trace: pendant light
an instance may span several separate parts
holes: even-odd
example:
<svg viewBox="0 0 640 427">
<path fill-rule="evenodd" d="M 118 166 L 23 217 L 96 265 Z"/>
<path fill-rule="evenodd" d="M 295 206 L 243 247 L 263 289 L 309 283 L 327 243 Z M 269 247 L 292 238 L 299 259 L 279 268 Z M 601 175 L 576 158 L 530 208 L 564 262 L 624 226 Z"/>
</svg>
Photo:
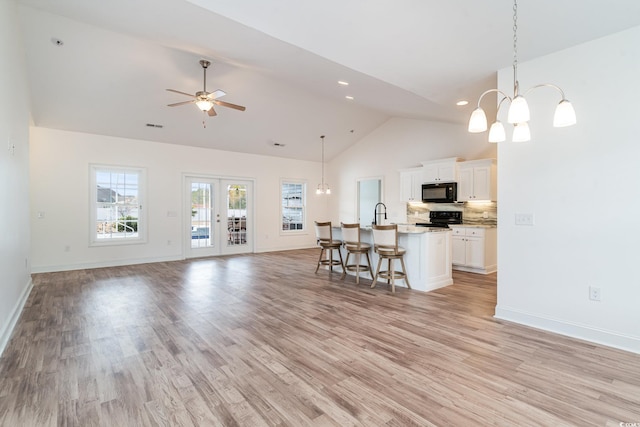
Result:
<svg viewBox="0 0 640 427">
<path fill-rule="evenodd" d="M 324 183 L 324 140 L 325 136 L 321 134 L 320 139 L 321 137 L 322 155 L 322 180 L 320 184 L 318 184 L 316 192 L 317 195 L 325 194 L 330 195 L 331 191 L 329 185 Z"/>
<path fill-rule="evenodd" d="M 498 105 L 497 112 L 504 101 L 508 100 L 510 104 L 507 121 L 514 125 L 512 141 L 517 142 L 529 141 L 531 137 L 528 122 L 530 118 L 529 106 L 524 96 L 534 89 L 542 87 L 547 87 L 557 90 L 562 98 L 555 111 L 553 125 L 558 128 L 576 124 L 576 116 L 572 105 L 565 97 L 563 90 L 556 85 L 546 83 L 537 85 L 527 90 L 523 95 L 520 90 L 517 74 L 517 0 L 514 0 L 513 13 L 513 59 L 514 93 L 513 98 L 498 89 L 489 89 L 480 95 L 477 107 L 472 113 L 469 122 L 468 131 L 472 133 L 479 133 L 487 130 L 487 120 L 485 112 L 480 106 L 481 101 L 485 95 L 495 92 L 503 96 Z M 497 120 L 491 126 L 488 141 L 494 143 L 506 140 L 504 127 L 501 122 Z"/>
</svg>

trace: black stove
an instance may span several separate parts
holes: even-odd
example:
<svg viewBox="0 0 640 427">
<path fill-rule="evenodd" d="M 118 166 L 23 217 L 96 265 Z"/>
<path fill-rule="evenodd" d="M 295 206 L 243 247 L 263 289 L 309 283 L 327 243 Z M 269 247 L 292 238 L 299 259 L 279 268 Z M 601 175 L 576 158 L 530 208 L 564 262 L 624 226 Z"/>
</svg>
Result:
<svg viewBox="0 0 640 427">
<path fill-rule="evenodd" d="M 449 228 L 449 224 L 462 224 L 462 212 L 456 211 L 430 211 L 429 215 L 430 219 L 430 223 L 416 223 L 415 226 L 426 227 Z"/>
</svg>

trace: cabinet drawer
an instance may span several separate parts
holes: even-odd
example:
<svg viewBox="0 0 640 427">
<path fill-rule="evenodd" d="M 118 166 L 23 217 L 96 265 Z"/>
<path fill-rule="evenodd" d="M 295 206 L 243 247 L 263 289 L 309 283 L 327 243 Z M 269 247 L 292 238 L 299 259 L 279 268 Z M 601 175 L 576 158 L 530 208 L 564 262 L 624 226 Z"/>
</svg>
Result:
<svg viewBox="0 0 640 427">
<path fill-rule="evenodd" d="M 454 236 L 463 236 L 484 237 L 485 235 L 485 229 L 478 227 L 479 228 L 473 227 L 459 227 L 449 226 L 452 230 Z"/>
<path fill-rule="evenodd" d="M 483 237 L 485 236 L 485 229 L 483 228 L 466 228 L 466 232 L 465 234 L 466 236 Z"/>
<path fill-rule="evenodd" d="M 464 236 L 465 234 L 465 228 L 457 227 L 450 227 L 452 230 L 454 236 Z"/>
</svg>

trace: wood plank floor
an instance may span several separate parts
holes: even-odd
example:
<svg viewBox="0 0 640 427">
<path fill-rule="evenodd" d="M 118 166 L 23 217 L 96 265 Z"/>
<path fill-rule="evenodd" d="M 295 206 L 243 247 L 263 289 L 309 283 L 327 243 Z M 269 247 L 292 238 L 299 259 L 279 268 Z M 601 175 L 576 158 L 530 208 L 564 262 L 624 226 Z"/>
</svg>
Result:
<svg viewBox="0 0 640 427">
<path fill-rule="evenodd" d="M 314 275 L 317 250 L 301 250 L 34 275 L 34 287 L 10 342 L 0 360 L 0 426 L 449 426 L 453 425 L 550 426 L 618 425 L 622 422 L 640 423 L 640 356 L 492 319 L 496 298 L 495 275 L 454 274 L 454 285 L 426 294 L 401 288 L 393 296 L 384 285 L 371 290 L 364 279 L 358 287 L 352 276 L 340 282 L 340 274 L 321 270 Z"/>
</svg>

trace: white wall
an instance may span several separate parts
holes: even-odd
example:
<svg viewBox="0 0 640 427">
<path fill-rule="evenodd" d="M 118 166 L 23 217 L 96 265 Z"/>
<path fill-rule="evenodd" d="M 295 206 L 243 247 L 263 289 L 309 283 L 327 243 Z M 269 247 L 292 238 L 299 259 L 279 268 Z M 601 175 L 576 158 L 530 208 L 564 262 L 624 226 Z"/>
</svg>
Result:
<svg viewBox="0 0 640 427">
<path fill-rule="evenodd" d="M 383 200 L 387 206 L 388 218 L 391 222 L 406 222 L 406 202 L 400 200 L 399 195 L 400 188 L 399 169 L 417 166 L 423 161 L 454 157 L 459 157 L 466 160 L 496 157 L 496 145 L 486 142 L 486 135 L 470 134 L 466 131 L 466 124 L 454 124 L 422 120 L 393 118 L 351 147 L 330 163 L 326 180 L 337 189 L 331 203 L 332 222 L 357 222 L 356 198 L 357 194 L 357 179 L 369 177 L 382 177 L 384 181 L 383 188 Z"/>
<path fill-rule="evenodd" d="M 638 136 L 640 83 L 640 26 L 632 29 L 522 64 L 519 68 L 520 85 L 525 89 L 539 83 L 550 82 L 561 86 L 575 107 L 579 123 L 574 127 L 555 129 L 551 126 L 553 111 L 560 97 L 550 89 L 540 89 L 530 94 L 532 141 L 525 143 L 501 143 L 498 150 L 499 218 L 499 268 L 497 317 L 633 351 L 640 352 L 640 281 L 638 277 L 640 221 L 640 140 Z M 508 93 L 512 92 L 512 71 L 506 68 L 499 73 L 499 86 Z M 534 227 L 514 225 L 514 213 L 534 213 Z M 602 300 L 598 302 L 589 300 L 589 286 L 600 287 Z"/>
<path fill-rule="evenodd" d="M 177 259 L 183 258 L 182 197 L 182 173 L 250 178 L 255 180 L 255 197 L 255 252 L 311 247 L 315 245 L 315 234 L 312 226 L 308 227 L 308 233 L 303 235 L 280 235 L 280 178 L 308 179 L 307 222 L 312 225 L 314 219 L 327 217 L 326 199 L 315 195 L 313 190 L 320 179 L 321 168 L 319 162 L 309 162 L 152 142 L 119 138 L 34 127 L 31 131 L 31 214 L 33 271 L 48 271 Z M 90 163 L 143 167 L 147 169 L 147 190 L 148 240 L 146 244 L 103 247 L 89 247 L 89 167 Z M 167 211 L 179 212 L 177 217 L 168 217 Z M 37 219 L 37 212 L 44 212 L 44 219 Z"/>
<path fill-rule="evenodd" d="M 16 6 L 14 0 L 0 0 L 0 200 L 0 223 L 2 227 L 0 234 L 0 354 L 4 348 L 31 287 L 29 259 L 30 244 L 29 215 L 29 164 L 28 160 L 29 146 L 29 107 L 28 102 L 29 96 L 28 85 L 26 81 L 26 68 L 22 48 L 22 43 L 18 35 Z M 16 146 L 10 151 L 9 146 Z"/>
</svg>

